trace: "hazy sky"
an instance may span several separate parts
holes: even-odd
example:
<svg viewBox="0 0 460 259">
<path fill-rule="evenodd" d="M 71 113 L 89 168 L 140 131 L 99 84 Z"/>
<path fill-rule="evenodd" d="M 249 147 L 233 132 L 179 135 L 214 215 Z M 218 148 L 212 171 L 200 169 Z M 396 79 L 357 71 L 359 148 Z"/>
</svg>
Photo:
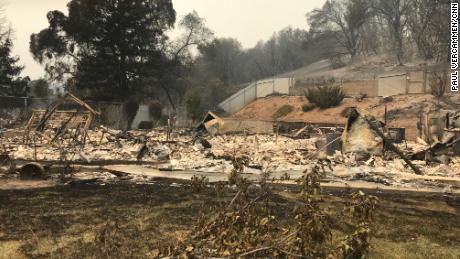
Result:
<svg viewBox="0 0 460 259">
<path fill-rule="evenodd" d="M 266 40 L 275 32 L 285 27 L 290 26 L 297 28 L 307 28 L 305 14 L 309 11 L 322 5 L 326 0 L 173 0 L 174 7 L 177 13 L 178 19 L 191 11 L 196 10 L 200 16 L 205 18 L 208 26 L 213 30 L 218 37 L 233 37 L 239 40 L 245 48 L 253 47 L 259 40 Z M 69 0 L 7 0 L 6 15 L 15 32 L 14 39 L 14 53 L 20 56 L 22 62 L 26 67 L 23 74 L 35 79 L 44 75 L 43 68 L 33 60 L 29 52 L 29 39 L 31 34 L 39 31 L 47 26 L 46 13 L 51 10 L 60 10 L 66 12 L 66 5 Z"/>
</svg>

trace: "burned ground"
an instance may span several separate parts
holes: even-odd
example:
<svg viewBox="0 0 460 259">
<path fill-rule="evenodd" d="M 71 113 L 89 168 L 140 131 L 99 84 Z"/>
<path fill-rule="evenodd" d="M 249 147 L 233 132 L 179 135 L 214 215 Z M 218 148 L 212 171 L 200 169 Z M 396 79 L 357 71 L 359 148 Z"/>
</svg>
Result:
<svg viewBox="0 0 460 259">
<path fill-rule="evenodd" d="M 23 141 L 29 132 L 19 128 L 6 131 L 2 137 L 3 160 L 0 169 L 0 253 L 5 258 L 145 258 L 168 256 L 191 255 L 199 258 L 229 256 L 279 257 L 302 256 L 325 258 L 330 254 L 335 258 L 357 258 L 356 253 L 351 256 L 347 252 L 360 251 L 375 258 L 458 258 L 460 239 L 456 234 L 460 229 L 460 159 L 456 150 L 459 140 L 457 123 L 441 123 L 443 118 L 459 119 L 459 113 L 426 115 L 420 138 L 407 142 L 392 135 L 392 131 L 369 112 L 348 107 L 346 127 L 309 125 L 281 131 L 276 123 L 270 122 L 269 131 L 262 134 L 246 127 L 241 131 L 221 131 L 235 120 L 217 118 L 194 130 L 164 128 L 124 131 L 98 126 L 80 133 L 66 123 L 40 131 L 35 127 L 33 142 Z M 373 221 L 367 216 L 345 215 L 346 209 L 367 207 L 374 211 L 378 200 L 361 192 L 356 196 L 349 196 L 359 190 L 366 190 L 381 198 Z M 330 189 L 321 195 L 317 194 L 320 185 Z M 24 181 L 34 175 L 39 181 Z M 272 188 L 266 188 L 268 182 L 275 183 Z M 431 118 L 440 122 L 431 125 Z M 372 237 L 368 247 L 368 234 Z M 278 243 L 286 235 L 285 242 Z"/>
<path fill-rule="evenodd" d="M 0 191 L 0 254 L 2 258 L 127 258 L 151 258 L 159 254 L 160 249 L 180 243 L 193 231 L 194 223 L 202 213 L 209 213 L 209 208 L 223 201 L 216 198 L 214 188 L 207 188 L 200 194 L 192 194 L 189 183 L 168 180 L 145 185 L 122 184 L 101 186 L 97 185 L 65 186 L 37 189 Z M 370 258 L 458 258 L 460 254 L 460 197 L 434 194 L 378 192 L 373 192 L 381 200 L 376 212 L 376 224 L 372 232 Z M 281 221 L 290 219 L 290 209 L 295 199 L 295 187 L 276 185 L 273 200 L 276 215 Z M 325 191 L 321 204 L 335 218 L 341 213 L 341 209 L 346 202 L 347 190 L 334 190 L 330 189 Z M 230 200 L 235 194 L 230 191 L 223 200 Z M 333 232 L 339 232 L 343 226 L 335 225 Z M 333 240 L 334 245 L 338 244 L 340 240 Z"/>
</svg>

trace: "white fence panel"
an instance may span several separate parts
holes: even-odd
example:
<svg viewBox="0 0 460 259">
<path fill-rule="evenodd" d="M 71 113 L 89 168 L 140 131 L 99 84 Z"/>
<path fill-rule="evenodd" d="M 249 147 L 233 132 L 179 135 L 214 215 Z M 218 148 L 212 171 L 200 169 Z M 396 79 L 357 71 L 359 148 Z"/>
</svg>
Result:
<svg viewBox="0 0 460 259">
<path fill-rule="evenodd" d="M 390 96 L 404 94 L 406 93 L 407 80 L 406 79 L 406 74 L 399 74 L 401 75 L 396 75 L 392 76 L 382 77 L 378 79 L 378 96 L 385 96 L 383 97 Z"/>
<path fill-rule="evenodd" d="M 257 84 L 257 98 L 260 98 L 265 97 L 273 93 L 274 93 L 275 87 L 275 81 L 273 80 L 267 80 L 263 81 L 259 81 L 255 84 Z"/>
<path fill-rule="evenodd" d="M 250 103 L 254 101 L 258 98 L 265 97 L 274 93 L 286 94 L 290 94 L 290 89 L 293 85 L 294 79 L 292 78 L 277 78 L 273 79 L 265 80 L 261 81 L 257 81 L 251 84 L 247 87 L 239 91 L 218 105 L 222 109 L 231 114 L 236 113 Z"/>
<path fill-rule="evenodd" d="M 283 94 L 289 95 L 290 93 L 290 88 L 294 86 L 294 79 L 292 78 L 276 78 L 275 81 L 275 87 L 274 91 L 278 93 Z"/>
</svg>

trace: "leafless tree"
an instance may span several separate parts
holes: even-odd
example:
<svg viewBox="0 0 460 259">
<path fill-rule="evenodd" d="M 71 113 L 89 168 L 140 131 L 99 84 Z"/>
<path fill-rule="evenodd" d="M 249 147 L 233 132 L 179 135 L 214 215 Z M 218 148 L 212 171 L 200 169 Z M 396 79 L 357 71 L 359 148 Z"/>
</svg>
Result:
<svg viewBox="0 0 460 259">
<path fill-rule="evenodd" d="M 447 71 L 434 71 L 429 74 L 429 82 L 431 90 L 431 94 L 436 97 L 439 98 L 443 97 L 445 95 L 447 88 L 449 79 Z"/>
<path fill-rule="evenodd" d="M 433 58 L 433 45 L 435 44 L 435 40 L 432 36 L 430 32 L 430 25 L 433 20 L 433 16 L 436 12 L 437 0 L 413 0 L 411 8 L 411 12 L 408 16 L 408 25 L 411 35 L 414 40 L 421 55 L 427 60 Z"/>
<path fill-rule="evenodd" d="M 365 0 L 330 0 L 325 3 L 321 9 L 315 9 L 307 15 L 308 21 L 312 29 L 316 31 L 316 33 L 333 33 L 339 48 L 346 50 L 344 54 L 348 54 L 352 57 L 356 56 L 360 51 L 362 47 L 361 34 L 361 29 L 366 22 L 371 16 L 371 10 L 369 2 Z"/>
<path fill-rule="evenodd" d="M 169 73 L 162 75 L 158 83 L 165 93 L 173 110 L 176 109 L 175 101 L 171 91 L 175 91 L 180 100 L 185 93 L 185 86 L 183 82 L 187 80 L 186 78 L 188 75 L 193 62 L 193 50 L 205 45 L 212 41 L 213 37 L 213 32 L 206 26 L 206 22 L 204 18 L 200 17 L 196 11 L 193 11 L 186 15 L 179 21 L 178 26 L 182 31 L 182 35 L 176 40 L 172 42 L 166 41 L 163 45 L 164 51 L 169 54 L 171 61 L 171 65 Z"/>
<path fill-rule="evenodd" d="M 411 33 L 412 38 L 415 42 L 420 55 L 427 60 L 435 58 L 439 61 L 448 61 L 449 33 L 448 29 L 450 25 L 448 17 L 450 9 L 450 0 L 412 0 L 411 11 L 407 16 L 409 29 Z"/>
<path fill-rule="evenodd" d="M 286 27 L 280 31 L 273 34 L 271 38 L 265 42 L 261 41 L 255 47 L 245 51 L 246 66 L 245 70 L 249 73 L 245 75 L 248 80 L 258 79 L 271 76 L 300 68 L 305 64 L 306 54 L 304 43 L 308 40 L 309 35 L 308 31 L 300 29 L 294 29 L 290 27 Z"/>
<path fill-rule="evenodd" d="M 372 16 L 361 28 L 362 45 L 362 52 L 365 54 L 378 54 L 382 46 L 382 41 L 383 37 L 381 37 L 383 31 L 381 25 L 376 16 Z"/>
<path fill-rule="evenodd" d="M 184 16 L 180 21 L 178 25 L 184 31 L 181 37 L 173 44 L 174 48 L 172 52 L 173 52 L 173 58 L 176 59 L 187 57 L 190 57 L 191 47 L 196 47 L 210 42 L 213 38 L 213 32 L 206 26 L 204 18 L 200 17 L 196 11 L 192 11 L 192 12 Z"/>
<path fill-rule="evenodd" d="M 407 16 L 411 10 L 412 0 L 377 0 L 373 2 L 373 8 L 377 14 L 382 16 L 385 21 L 391 36 L 395 50 L 397 59 L 399 64 L 403 66 L 404 50 L 404 38 L 407 27 Z"/>
</svg>

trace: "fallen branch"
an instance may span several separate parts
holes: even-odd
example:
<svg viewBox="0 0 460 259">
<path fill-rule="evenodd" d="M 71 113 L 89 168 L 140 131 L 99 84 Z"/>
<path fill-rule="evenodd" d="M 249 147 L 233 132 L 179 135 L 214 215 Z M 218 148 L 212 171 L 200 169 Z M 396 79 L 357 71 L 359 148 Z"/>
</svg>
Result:
<svg viewBox="0 0 460 259">
<path fill-rule="evenodd" d="M 383 133 L 375 124 L 375 122 L 368 119 L 366 119 L 371 129 L 373 130 L 383 139 L 385 146 L 394 152 L 408 164 L 416 174 L 421 175 L 422 173 L 419 168 L 416 167 L 403 153 L 403 152 L 398 149 L 391 141 L 387 139 Z"/>
<path fill-rule="evenodd" d="M 231 208 L 238 197 L 239 197 L 242 192 L 243 191 L 239 190 L 230 203 L 227 208 L 227 209 Z"/>
</svg>

